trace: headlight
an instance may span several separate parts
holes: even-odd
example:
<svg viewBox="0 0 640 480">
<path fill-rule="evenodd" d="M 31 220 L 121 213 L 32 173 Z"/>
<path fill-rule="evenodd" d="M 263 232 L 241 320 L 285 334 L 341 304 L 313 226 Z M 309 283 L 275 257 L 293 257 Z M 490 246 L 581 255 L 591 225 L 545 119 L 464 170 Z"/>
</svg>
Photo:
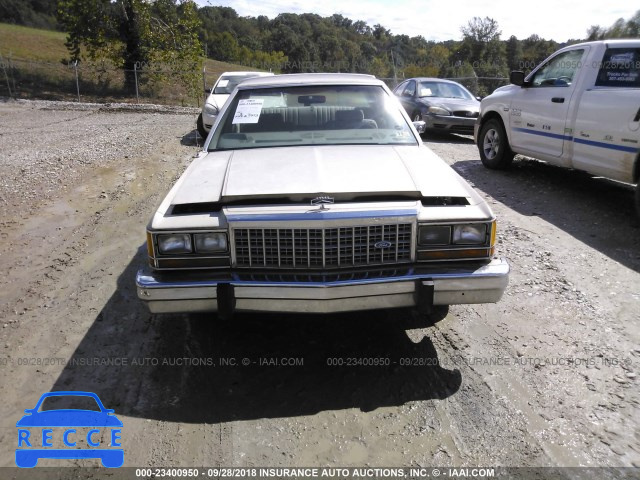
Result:
<svg viewBox="0 0 640 480">
<path fill-rule="evenodd" d="M 192 253 L 192 247 L 191 236 L 188 234 L 162 234 L 157 236 L 157 241 L 158 249 L 161 254 L 183 254 Z"/>
<path fill-rule="evenodd" d="M 487 224 L 467 224 L 465 225 L 454 225 L 453 230 L 453 244 L 464 245 L 481 245 L 486 243 Z"/>
<path fill-rule="evenodd" d="M 451 235 L 451 226 L 423 226 L 419 228 L 418 237 L 418 243 L 421 245 L 447 245 L 450 243 Z"/>
<path fill-rule="evenodd" d="M 197 253 L 212 253 L 227 252 L 227 237 L 225 233 L 220 232 L 216 233 L 194 234 L 194 241 Z"/>
<path fill-rule="evenodd" d="M 435 115 L 450 116 L 451 112 L 446 109 L 442 107 L 435 106 L 431 106 L 427 109 L 427 113 Z"/>
<path fill-rule="evenodd" d="M 219 111 L 218 107 L 209 104 L 205 104 L 204 109 L 205 113 L 206 113 L 209 115 L 214 116 L 218 115 Z"/>
</svg>

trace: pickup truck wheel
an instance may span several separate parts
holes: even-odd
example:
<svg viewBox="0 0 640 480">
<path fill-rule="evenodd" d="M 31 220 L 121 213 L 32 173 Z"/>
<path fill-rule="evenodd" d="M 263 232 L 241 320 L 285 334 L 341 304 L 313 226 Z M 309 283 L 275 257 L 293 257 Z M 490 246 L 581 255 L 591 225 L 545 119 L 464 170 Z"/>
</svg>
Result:
<svg viewBox="0 0 640 480">
<path fill-rule="evenodd" d="M 508 167 L 513 160 L 514 154 L 510 149 L 506 133 L 502 124 L 498 119 L 490 119 L 482 126 L 478 140 L 478 147 L 482 163 L 488 168 L 493 169 L 503 169 Z"/>
<path fill-rule="evenodd" d="M 203 140 L 207 138 L 208 133 L 204 128 L 204 127 L 202 115 L 201 113 L 198 117 L 197 122 L 197 128 L 198 132 L 202 138 Z"/>
<path fill-rule="evenodd" d="M 635 193 L 635 206 L 637 215 L 640 219 L 640 179 L 638 179 L 637 182 Z"/>
</svg>

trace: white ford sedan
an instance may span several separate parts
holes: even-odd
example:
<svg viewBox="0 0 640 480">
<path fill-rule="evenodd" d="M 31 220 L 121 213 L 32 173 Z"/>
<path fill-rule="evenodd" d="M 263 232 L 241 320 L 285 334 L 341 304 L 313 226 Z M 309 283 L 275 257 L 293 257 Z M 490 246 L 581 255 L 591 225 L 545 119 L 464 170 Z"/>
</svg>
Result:
<svg viewBox="0 0 640 480">
<path fill-rule="evenodd" d="M 149 266 L 137 272 L 137 294 L 154 313 L 216 311 L 225 318 L 237 311 L 311 312 L 320 313 L 414 306 L 427 314 L 434 305 L 498 302 L 508 283 L 509 266 L 505 260 L 493 257 L 497 220 L 487 204 L 468 184 L 422 142 L 417 129 L 425 124 L 412 124 L 399 102 L 383 83 L 371 76 L 346 74 L 303 74 L 253 78 L 239 84 L 218 116 L 207 144 L 166 196 L 147 227 Z"/>
</svg>

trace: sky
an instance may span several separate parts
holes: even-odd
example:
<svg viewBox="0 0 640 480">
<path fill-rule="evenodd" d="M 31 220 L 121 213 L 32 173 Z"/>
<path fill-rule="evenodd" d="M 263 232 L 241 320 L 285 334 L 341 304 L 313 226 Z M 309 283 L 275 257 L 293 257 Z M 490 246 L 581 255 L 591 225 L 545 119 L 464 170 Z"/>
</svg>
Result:
<svg viewBox="0 0 640 480">
<path fill-rule="evenodd" d="M 634 2 L 627 0 L 562 0 L 513 0 L 509 1 L 483 0 L 325 0 L 315 3 L 291 0 L 195 0 L 201 6 L 227 6 L 233 8 L 241 16 L 255 17 L 264 15 L 271 19 L 282 13 L 314 13 L 324 17 L 337 13 L 354 21 L 362 20 L 372 27 L 378 23 L 395 34 L 405 34 L 411 37 L 421 35 L 429 41 L 461 40 L 461 27 L 474 17 L 491 17 L 498 22 L 504 41 L 514 34 L 518 39 L 524 39 L 534 34 L 546 39 L 562 43 L 569 39 L 585 39 L 587 29 L 593 25 L 609 27 L 619 18 L 629 19 L 640 7 Z"/>
</svg>

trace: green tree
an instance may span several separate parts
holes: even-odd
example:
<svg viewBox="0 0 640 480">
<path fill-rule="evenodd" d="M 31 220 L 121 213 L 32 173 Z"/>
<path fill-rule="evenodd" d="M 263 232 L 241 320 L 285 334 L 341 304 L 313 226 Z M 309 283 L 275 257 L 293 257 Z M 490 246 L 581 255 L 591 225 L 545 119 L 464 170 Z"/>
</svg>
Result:
<svg viewBox="0 0 640 480">
<path fill-rule="evenodd" d="M 393 70 L 389 58 L 385 57 L 381 57 L 377 56 L 372 61 L 369 67 L 369 73 L 377 77 L 384 78 L 389 78 L 392 74 Z"/>
<path fill-rule="evenodd" d="M 522 48 L 521 43 L 515 36 L 511 36 L 506 43 L 506 62 L 509 70 L 522 70 L 522 64 L 523 52 Z"/>
<path fill-rule="evenodd" d="M 99 50 L 105 48 L 108 36 L 107 32 L 110 28 L 107 13 L 109 6 L 109 0 L 58 0 L 57 18 L 67 35 L 65 44 L 69 52 L 71 62 L 80 61 L 82 56 L 82 47 L 85 47 L 86 54 L 93 59 Z"/>
<path fill-rule="evenodd" d="M 148 46 L 147 55 L 151 66 L 162 65 L 167 66 L 166 71 L 174 79 L 186 87 L 191 97 L 197 97 L 200 93 L 199 81 L 202 62 L 201 55 L 202 47 L 198 35 L 200 24 L 196 4 L 192 1 L 182 1 L 178 3 L 173 0 L 157 0 L 152 6 L 150 21 L 147 37 L 144 41 Z M 163 71 L 162 76 L 167 79 L 167 75 Z M 142 29 L 143 33 L 148 30 Z"/>
<path fill-rule="evenodd" d="M 497 21 L 489 17 L 482 18 L 475 17 L 461 28 L 463 39 L 459 51 L 460 55 L 458 59 L 466 69 L 468 64 L 472 67 L 473 77 L 481 77 L 496 78 L 507 77 L 508 69 L 506 61 L 505 44 L 500 39 L 501 33 Z M 490 93 L 489 83 L 478 81 L 478 87 L 474 89 L 476 94 L 483 96 Z"/>
<path fill-rule="evenodd" d="M 534 34 L 526 39 L 521 41 L 522 51 L 522 62 L 523 68 L 519 68 L 519 70 L 529 71 L 558 49 L 559 45 L 557 42 L 550 40 L 545 40 Z"/>
<path fill-rule="evenodd" d="M 200 60 L 201 46 L 198 36 L 200 24 L 195 3 L 191 0 L 58 0 L 58 20 L 68 34 L 66 43 L 72 62 L 84 59 L 99 61 L 108 60 L 125 72 L 125 87 L 132 92 L 135 88 L 134 69 L 145 68 L 152 69 L 156 67 L 156 77 L 163 74 L 165 78 L 177 78 L 191 90 L 195 90 L 195 76 L 188 71 L 193 68 L 197 72 Z M 157 69 L 170 64 L 171 73 L 161 74 Z"/>
<path fill-rule="evenodd" d="M 405 67 L 404 72 L 405 77 L 415 77 L 419 76 L 430 77 L 438 77 L 446 70 L 450 53 L 447 48 L 439 44 L 427 45 L 423 48 L 418 49 L 415 56 L 415 63 L 410 64 Z"/>
<path fill-rule="evenodd" d="M 237 61 L 240 54 L 240 47 L 235 37 L 230 32 L 226 31 L 221 33 L 215 32 L 207 36 L 207 51 L 209 56 L 218 60 L 228 62 L 232 62 Z"/>
<path fill-rule="evenodd" d="M 55 0 L 0 0 L 0 22 L 5 23 L 15 24 L 38 28 L 51 29 L 55 29 L 59 28 L 55 18 L 56 8 Z"/>
<path fill-rule="evenodd" d="M 614 24 L 607 28 L 605 28 L 598 26 L 591 26 L 587 31 L 587 40 L 597 40 L 619 38 L 640 38 L 640 10 L 638 10 L 631 18 L 625 21 L 622 17 L 614 22 Z"/>
</svg>

